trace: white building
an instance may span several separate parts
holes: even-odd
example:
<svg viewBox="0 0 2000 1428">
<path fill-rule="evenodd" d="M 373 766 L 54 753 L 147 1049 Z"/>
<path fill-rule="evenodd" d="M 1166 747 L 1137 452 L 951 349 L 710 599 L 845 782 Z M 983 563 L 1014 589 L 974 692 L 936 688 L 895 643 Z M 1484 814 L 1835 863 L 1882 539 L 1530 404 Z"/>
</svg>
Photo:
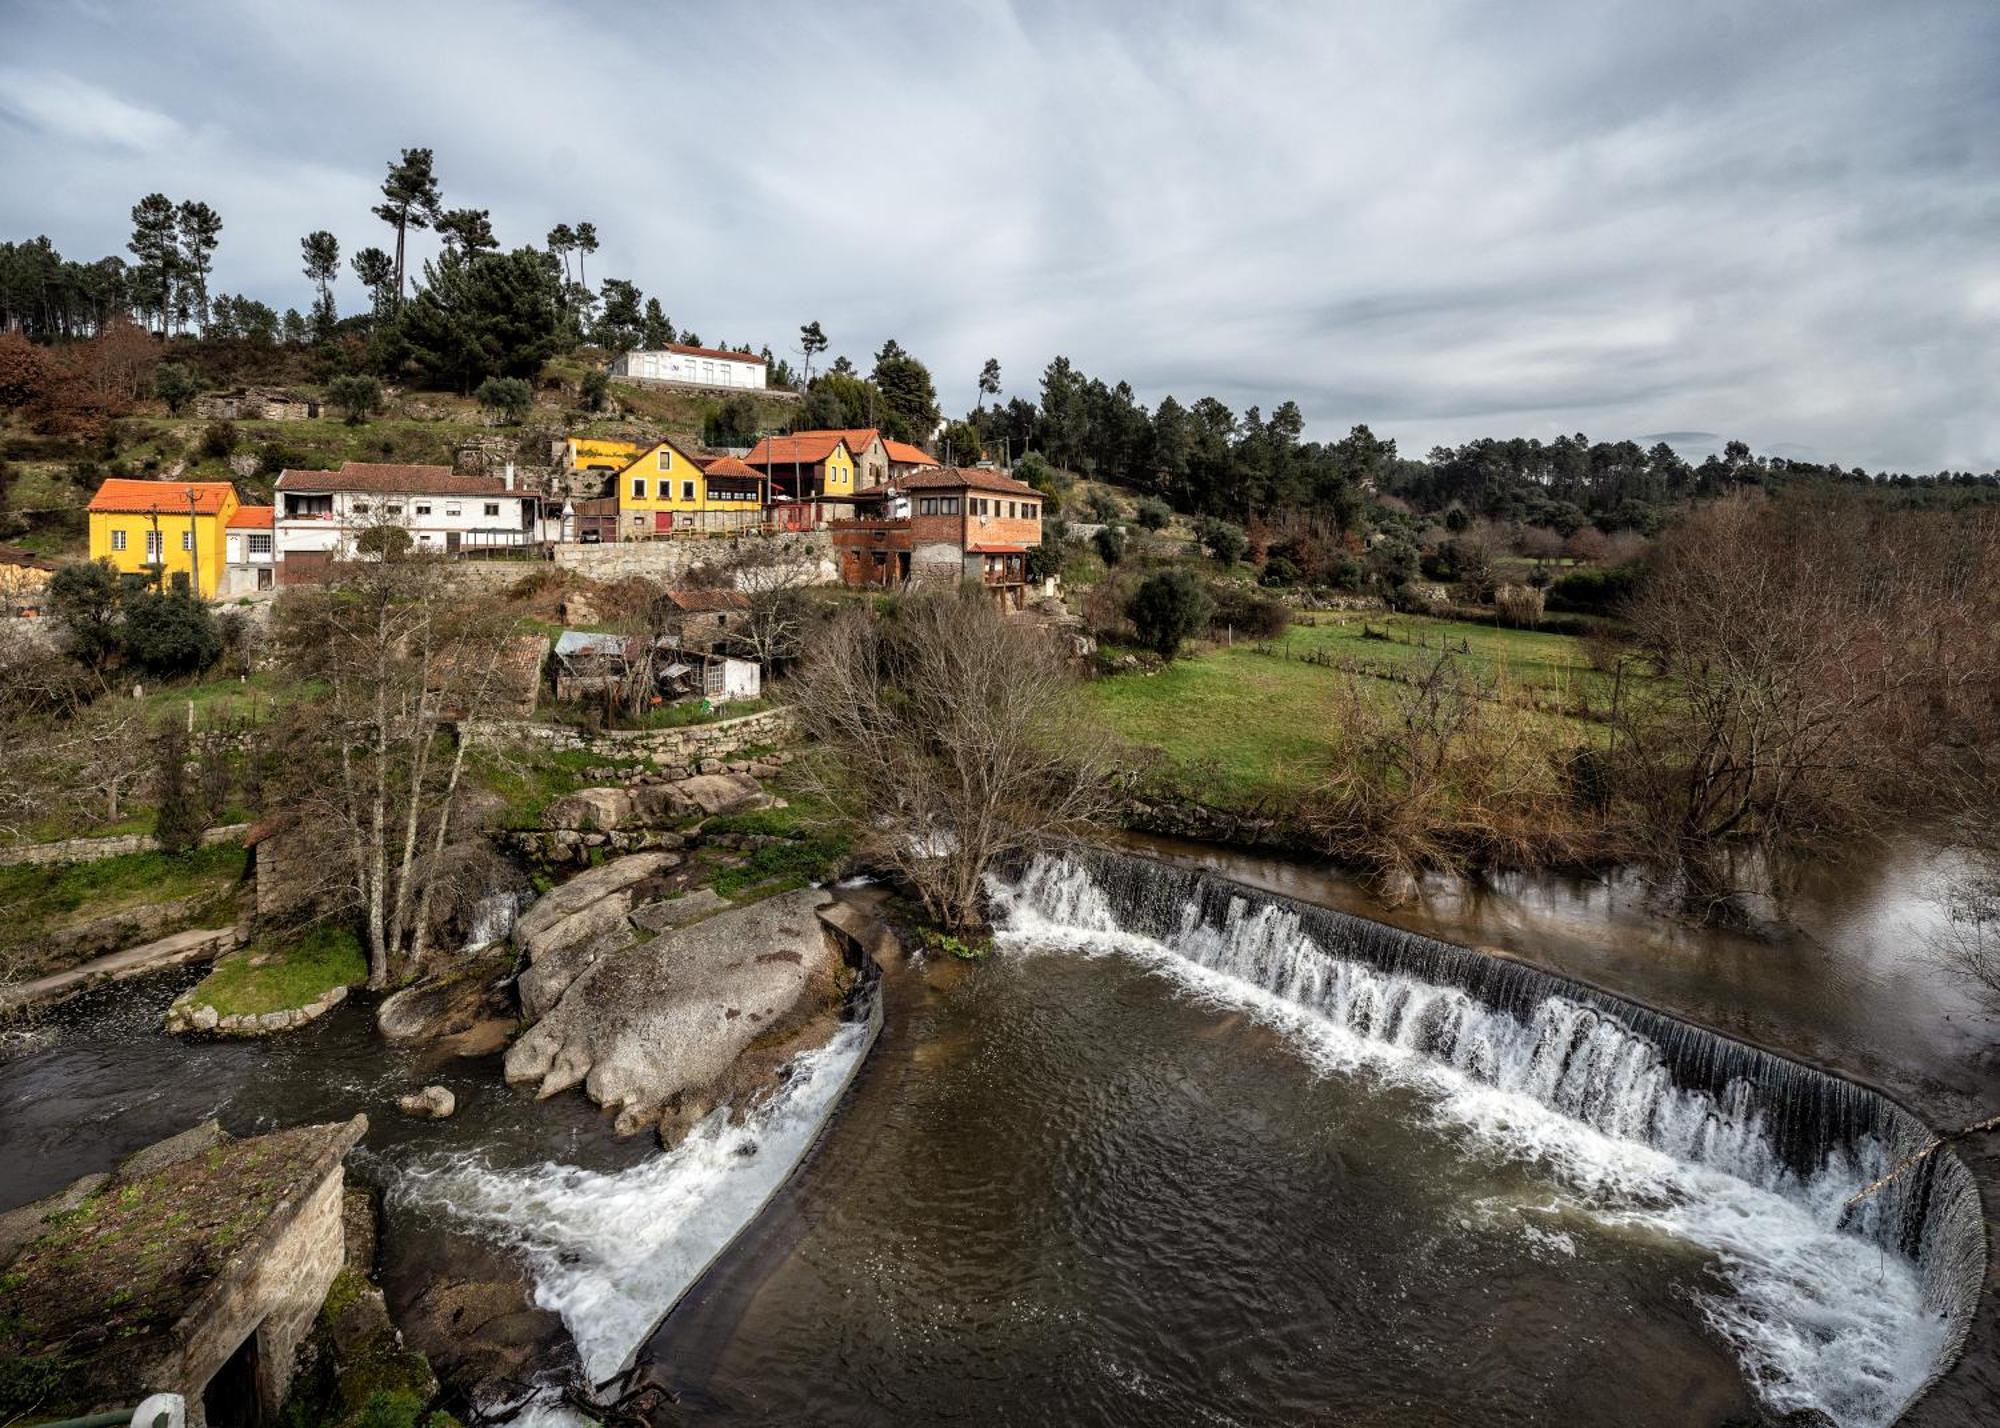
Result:
<svg viewBox="0 0 2000 1428">
<path fill-rule="evenodd" d="M 330 560 L 354 555 L 363 533 L 379 526 L 401 527 L 418 549 L 450 554 L 539 544 L 544 538 L 539 498 L 517 490 L 511 473 L 504 478 L 458 475 L 445 466 L 382 464 L 348 462 L 338 472 L 283 470 L 276 484 L 274 523 L 276 553 L 285 583 L 311 578 Z"/>
<path fill-rule="evenodd" d="M 610 376 L 642 381 L 660 381 L 707 387 L 744 390 L 762 390 L 768 385 L 765 359 L 745 353 L 675 344 L 669 344 L 661 349 L 628 352 L 615 359 L 609 369 Z"/>
<path fill-rule="evenodd" d="M 269 506 L 239 506 L 228 520 L 225 532 L 225 571 L 219 595 L 236 596 L 272 589 L 276 581 L 277 558 L 275 549 L 274 508 Z"/>
</svg>

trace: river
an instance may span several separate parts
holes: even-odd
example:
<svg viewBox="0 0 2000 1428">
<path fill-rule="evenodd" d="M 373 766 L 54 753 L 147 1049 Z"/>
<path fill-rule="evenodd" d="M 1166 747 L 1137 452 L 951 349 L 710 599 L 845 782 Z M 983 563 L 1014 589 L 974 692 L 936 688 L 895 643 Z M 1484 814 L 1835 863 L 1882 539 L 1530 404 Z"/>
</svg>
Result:
<svg viewBox="0 0 2000 1428">
<path fill-rule="evenodd" d="M 891 971 L 888 1026 L 812 1160 L 657 1334 L 646 1331 L 699 1267 L 740 1206 L 759 1204 L 845 1070 L 834 1046 L 745 1126 L 708 1125 L 672 1156 L 617 1142 L 577 1096 L 535 1105 L 501 1085 L 492 1060 L 436 1064 L 381 1046 L 360 1007 L 273 1044 L 176 1043 L 151 1031 L 171 985 L 101 992 L 55 1019 L 47 1039 L 0 1062 L 0 1205 L 28 1200 L 210 1112 L 238 1131 L 368 1110 L 373 1123 L 362 1170 L 392 1186 L 388 1258 L 442 1230 L 501 1245 L 527 1265 L 599 1378 L 631 1356 L 681 1397 L 672 1417 L 723 1422 L 1726 1423 L 1814 1408 L 1846 1426 L 1885 1423 L 1923 1380 L 1949 1328 L 1914 1261 L 1840 1221 L 1836 1203 L 1876 1165 L 1863 1154 L 1792 1169 L 1742 1107 L 1675 1102 L 1690 1124 L 1751 1128 L 1664 1149 L 1620 1120 L 1611 1097 L 1540 1095 L 1530 1075 L 1536 1045 L 1481 1030 L 1504 1053 L 1457 1066 L 1353 1025 L 1352 1004 L 1261 972 L 1295 928 L 1252 949 L 1233 935 L 1199 943 L 1126 932 L 1078 890 L 1021 892 L 1000 952 L 977 969 L 947 962 Z M 1896 929 L 1920 913 L 1910 877 L 1821 901 L 1795 946 L 1686 933 L 1658 923 L 1629 887 L 1542 879 L 1482 892 L 1442 887 L 1394 916 L 1419 930 L 1509 952 L 1877 1081 L 1975 1101 L 1989 1072 L 1967 1050 L 1985 1025 Z M 1365 910 L 1361 891 L 1312 867 L 1180 845 L 1147 851 L 1319 903 Z M 452 1086 L 464 1109 L 443 1124 L 405 1122 L 388 1108 L 397 1094 L 430 1079 Z M 1644 1050 L 1614 1046 L 1603 1065 L 1641 1065 Z"/>
</svg>

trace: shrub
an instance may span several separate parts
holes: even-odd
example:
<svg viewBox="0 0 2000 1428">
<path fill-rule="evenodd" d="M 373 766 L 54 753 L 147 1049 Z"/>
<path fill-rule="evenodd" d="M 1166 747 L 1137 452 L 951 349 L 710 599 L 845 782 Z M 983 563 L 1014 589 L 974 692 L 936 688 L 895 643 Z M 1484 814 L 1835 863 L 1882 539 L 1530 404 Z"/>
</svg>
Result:
<svg viewBox="0 0 2000 1428">
<path fill-rule="evenodd" d="M 328 404 L 341 413 L 346 423 L 351 426 L 359 425 L 368 417 L 380 411 L 383 405 L 383 392 L 376 378 L 368 374 L 357 373 L 333 377 L 326 385 L 325 392 Z"/>
<path fill-rule="evenodd" d="M 1102 490 L 1094 490 L 1089 493 L 1087 508 L 1094 518 L 1099 522 L 1108 524 L 1117 521 L 1121 515 L 1121 511 L 1115 499 L 1109 493 Z"/>
<path fill-rule="evenodd" d="M 211 423 L 203 430 L 198 449 L 200 456 L 207 459 L 226 460 L 234 451 L 238 443 L 238 431 L 231 422 L 224 420 Z"/>
<path fill-rule="evenodd" d="M 263 443 L 258 449 L 259 473 L 266 476 L 276 476 L 286 469 L 303 464 L 306 458 L 302 451 L 275 440 Z"/>
<path fill-rule="evenodd" d="M 201 390 L 203 385 L 198 374 L 183 364 L 164 362 L 156 369 L 154 381 L 155 394 L 167 407 L 171 414 L 178 416 Z"/>
<path fill-rule="evenodd" d="M 1636 592 L 1643 578 L 1644 567 L 1636 562 L 1613 566 L 1585 567 L 1569 571 L 1552 582 L 1547 591 L 1547 608 L 1574 613 L 1610 615 L 1616 613 Z"/>
<path fill-rule="evenodd" d="M 1283 635 L 1289 627 L 1292 611 L 1281 601 L 1257 594 L 1253 589 L 1227 582 L 1218 582 L 1208 587 L 1213 606 L 1210 628 L 1253 639 L 1274 639 Z"/>
<path fill-rule="evenodd" d="M 1545 600 L 1542 590 L 1530 586 L 1507 584 L 1499 587 L 1494 594 L 1495 609 L 1504 623 L 1524 628 L 1532 628 L 1539 624 L 1545 609 Z"/>
<path fill-rule="evenodd" d="M 210 821 L 204 800 L 188 774 L 188 738 L 179 720 L 168 718 L 155 737 L 154 795 L 156 805 L 154 835 L 162 851 L 180 855 L 198 847 Z"/>
<path fill-rule="evenodd" d="M 1153 497 L 1147 497 L 1140 500 L 1137 507 L 1136 516 L 1138 524 L 1147 530 L 1157 532 L 1165 529 L 1172 519 L 1172 510 L 1165 502 Z"/>
<path fill-rule="evenodd" d="M 500 415 L 508 423 L 517 424 L 525 418 L 533 403 L 533 389 L 524 378 L 495 376 L 486 378 L 475 392 L 476 400 L 484 407 Z"/>
<path fill-rule="evenodd" d="M 608 372 L 603 369 L 593 368 L 585 374 L 580 383 L 580 389 L 583 406 L 593 412 L 602 411 L 609 394 L 610 382 Z"/>
<path fill-rule="evenodd" d="M 1022 455 L 1013 467 L 1012 476 L 1032 486 L 1044 495 L 1046 512 L 1052 513 L 1061 509 L 1064 498 L 1074 485 L 1074 478 L 1070 473 L 1053 466 L 1038 453 L 1030 451 Z"/>
<path fill-rule="evenodd" d="M 378 558 L 392 558 L 406 554 L 412 546 L 412 537 L 406 528 L 398 525 L 382 524 L 364 529 L 355 540 L 355 547 L 360 554 Z"/>
<path fill-rule="evenodd" d="M 1210 517 L 1202 521 L 1198 529 L 1198 536 L 1203 547 L 1222 565 L 1233 565 L 1241 559 L 1248 549 L 1249 541 L 1243 529 L 1231 523 Z"/>
<path fill-rule="evenodd" d="M 1092 541 L 1095 552 L 1107 567 L 1114 567 L 1120 563 L 1125 552 L 1126 538 L 1122 527 L 1115 525 L 1105 525 L 1094 534 Z"/>
<path fill-rule="evenodd" d="M 1182 644 L 1207 626 L 1214 607 L 1208 593 L 1189 570 L 1177 567 L 1155 572 L 1141 583 L 1126 608 L 1141 641 L 1166 659 L 1175 658 Z"/>
<path fill-rule="evenodd" d="M 1261 583 L 1267 586 L 1290 586 L 1298 583 L 1301 573 L 1293 562 L 1282 556 L 1272 556 L 1267 561 L 1259 578 Z"/>
<path fill-rule="evenodd" d="M 148 589 L 125 597 L 122 636 L 126 656 L 150 673 L 166 676 L 197 673 L 214 663 L 222 652 L 222 639 L 208 606 L 187 589 L 184 576 L 176 574 L 174 588 L 166 592 Z"/>
</svg>

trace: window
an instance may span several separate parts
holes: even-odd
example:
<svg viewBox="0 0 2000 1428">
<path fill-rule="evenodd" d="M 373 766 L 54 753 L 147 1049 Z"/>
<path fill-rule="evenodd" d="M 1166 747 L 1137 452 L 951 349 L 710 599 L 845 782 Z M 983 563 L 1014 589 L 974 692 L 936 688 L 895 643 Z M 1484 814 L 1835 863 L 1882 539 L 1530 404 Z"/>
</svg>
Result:
<svg viewBox="0 0 2000 1428">
<path fill-rule="evenodd" d="M 954 496 L 939 499 L 940 514 L 953 515 L 959 514 L 960 504 L 960 498 Z"/>
<path fill-rule="evenodd" d="M 358 500 L 351 503 L 352 512 L 357 515 L 369 515 L 371 509 L 371 502 Z"/>
<path fill-rule="evenodd" d="M 488 502 L 484 504 L 484 515 L 488 517 L 496 517 L 500 515 L 500 506 L 498 502 Z"/>
<path fill-rule="evenodd" d="M 111 549 L 116 552 L 124 552 L 127 548 L 127 532 L 123 530 L 114 530 L 111 534 Z"/>
<path fill-rule="evenodd" d="M 146 534 L 146 558 L 149 563 L 156 563 L 161 561 L 163 556 L 163 536 L 158 530 L 149 530 Z"/>
<path fill-rule="evenodd" d="M 251 533 L 248 537 L 248 545 L 249 553 L 253 556 L 262 555 L 267 556 L 271 554 L 273 537 L 269 534 L 261 533 Z"/>
<path fill-rule="evenodd" d="M 633 478 L 631 485 L 631 499 L 642 500 L 646 498 L 646 483 L 645 478 Z"/>
<path fill-rule="evenodd" d="M 1029 502 L 1023 502 L 1021 511 L 1022 517 L 1026 519 L 1033 519 L 1037 517 L 1038 507 L 1035 503 Z"/>
<path fill-rule="evenodd" d="M 692 480 L 683 480 L 682 485 L 682 501 L 687 502 L 694 502 L 696 498 L 696 483 Z"/>
<path fill-rule="evenodd" d="M 926 497 L 920 500 L 920 514 L 928 516 L 938 514 L 938 498 Z"/>
<path fill-rule="evenodd" d="M 448 504 L 446 508 L 446 515 L 449 517 L 459 517 L 462 513 L 462 507 L 458 504 Z"/>
<path fill-rule="evenodd" d="M 181 549 L 185 552 L 191 552 L 193 547 L 192 544 L 192 530 L 182 532 Z"/>
<path fill-rule="evenodd" d="M 397 503 L 385 505 L 385 514 L 390 517 L 399 518 L 404 514 L 404 507 L 402 503 Z"/>
<path fill-rule="evenodd" d="M 419 516 L 427 516 L 431 514 L 432 510 L 432 505 L 427 502 L 420 502 L 415 505 L 415 514 Z"/>
<path fill-rule="evenodd" d="M 668 471 L 672 469 L 672 454 L 670 449 L 662 447 L 657 454 L 657 468 L 662 471 Z"/>
</svg>

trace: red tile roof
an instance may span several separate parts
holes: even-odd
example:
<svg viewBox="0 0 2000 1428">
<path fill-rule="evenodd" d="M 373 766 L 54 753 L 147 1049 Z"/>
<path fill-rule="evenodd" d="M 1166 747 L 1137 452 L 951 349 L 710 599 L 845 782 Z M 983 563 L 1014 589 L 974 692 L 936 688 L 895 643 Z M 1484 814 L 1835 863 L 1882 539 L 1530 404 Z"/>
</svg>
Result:
<svg viewBox="0 0 2000 1428">
<path fill-rule="evenodd" d="M 764 473 L 757 471 L 738 458 L 732 455 L 724 455 L 707 460 L 702 469 L 707 476 L 735 477 L 745 479 L 764 479 Z"/>
<path fill-rule="evenodd" d="M 896 483 L 906 490 L 979 490 L 1039 498 L 1043 495 L 1032 487 L 996 471 L 977 468 L 950 467 L 919 471 L 902 478 Z"/>
<path fill-rule="evenodd" d="M 270 530 L 273 526 L 274 508 L 269 506 L 240 506 L 231 516 L 226 525 L 230 529 Z"/>
<path fill-rule="evenodd" d="M 787 466 L 792 464 L 813 465 L 827 460 L 845 441 L 840 431 L 816 431 L 787 436 L 769 437 L 762 439 L 744 460 L 751 466 Z"/>
<path fill-rule="evenodd" d="M 911 444 L 885 438 L 885 448 L 891 463 L 932 467 L 939 466 L 938 461 L 927 452 Z"/>
<path fill-rule="evenodd" d="M 758 355 L 750 353 L 670 343 L 659 349 L 685 355 L 716 358 L 748 363 L 762 366 L 766 364 L 766 359 Z"/>
<path fill-rule="evenodd" d="M 234 495 L 234 487 L 226 482 L 151 481 L 111 477 L 103 482 L 89 504 L 91 512 L 186 515 L 189 508 L 189 490 L 195 493 L 194 509 L 200 515 L 218 515 L 226 500 Z"/>
<path fill-rule="evenodd" d="M 337 472 L 284 470 L 276 481 L 279 490 L 302 492 L 363 492 L 387 494 L 472 495 L 512 495 L 501 478 L 457 475 L 447 466 L 348 462 Z"/>
</svg>

